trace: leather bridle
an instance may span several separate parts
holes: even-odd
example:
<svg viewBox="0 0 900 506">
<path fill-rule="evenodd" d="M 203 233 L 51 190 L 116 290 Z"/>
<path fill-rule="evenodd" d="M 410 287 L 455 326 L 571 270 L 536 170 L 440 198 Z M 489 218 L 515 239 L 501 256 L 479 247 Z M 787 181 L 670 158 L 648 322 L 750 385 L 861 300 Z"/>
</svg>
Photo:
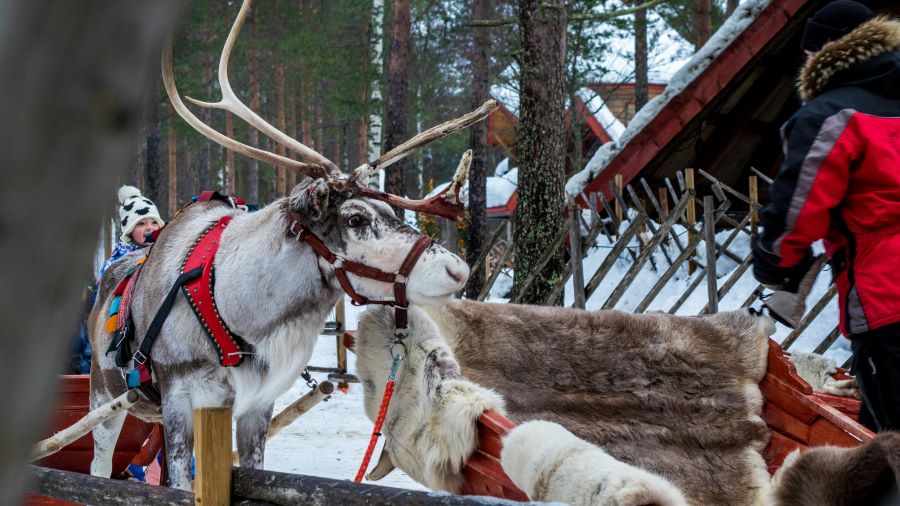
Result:
<svg viewBox="0 0 900 506">
<path fill-rule="evenodd" d="M 393 306 L 395 314 L 395 327 L 394 332 L 396 336 L 405 336 L 408 331 L 408 301 L 406 291 L 409 275 L 423 252 L 433 242 L 432 238 L 424 235 L 420 236 L 413 245 L 399 268 L 396 272 L 386 272 L 379 269 L 346 259 L 333 253 L 320 238 L 299 223 L 292 215 L 289 230 L 298 240 L 306 242 L 317 255 L 332 265 L 336 276 L 339 283 L 347 295 L 351 298 L 352 304 L 358 306 L 370 304 Z M 387 283 L 393 284 L 394 299 L 371 299 L 356 292 L 347 276 L 348 272 L 361 277 Z"/>
</svg>

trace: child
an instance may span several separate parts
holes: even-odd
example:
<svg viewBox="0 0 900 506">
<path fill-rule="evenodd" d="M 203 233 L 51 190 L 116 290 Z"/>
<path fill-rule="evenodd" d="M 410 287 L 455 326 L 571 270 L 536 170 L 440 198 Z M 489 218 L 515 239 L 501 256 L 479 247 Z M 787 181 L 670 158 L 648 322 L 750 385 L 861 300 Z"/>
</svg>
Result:
<svg viewBox="0 0 900 506">
<path fill-rule="evenodd" d="M 161 228 L 165 223 L 161 218 L 155 204 L 149 199 L 143 196 L 139 190 L 132 186 L 124 185 L 118 191 L 118 198 L 120 203 L 119 215 L 122 232 L 120 236 L 120 242 L 116 243 L 110 258 L 105 261 L 98 275 L 98 281 L 109 266 L 126 254 L 149 245 L 147 235 Z"/>
</svg>

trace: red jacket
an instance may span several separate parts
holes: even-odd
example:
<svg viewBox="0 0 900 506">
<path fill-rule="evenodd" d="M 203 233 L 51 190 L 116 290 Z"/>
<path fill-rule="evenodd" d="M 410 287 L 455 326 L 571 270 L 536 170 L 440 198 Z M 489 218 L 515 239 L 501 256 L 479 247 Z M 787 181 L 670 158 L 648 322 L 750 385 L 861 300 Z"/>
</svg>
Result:
<svg viewBox="0 0 900 506">
<path fill-rule="evenodd" d="M 859 334 L 900 320 L 900 23 L 879 18 L 864 24 L 843 38 L 828 44 L 804 67 L 798 82 L 801 97 L 806 103 L 782 128 L 786 160 L 772 187 L 772 203 L 763 210 L 761 219 L 764 230 L 761 239 L 762 246 L 780 257 L 779 267 L 791 267 L 803 260 L 812 242 L 823 238 L 831 262 L 839 296 L 842 329 L 846 335 Z"/>
</svg>

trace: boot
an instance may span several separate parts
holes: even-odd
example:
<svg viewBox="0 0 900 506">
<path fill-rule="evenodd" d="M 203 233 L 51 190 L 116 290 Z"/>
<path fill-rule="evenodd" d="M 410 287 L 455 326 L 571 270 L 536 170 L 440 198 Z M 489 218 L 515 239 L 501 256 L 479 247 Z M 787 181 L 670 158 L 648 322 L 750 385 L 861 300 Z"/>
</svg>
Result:
<svg viewBox="0 0 900 506">
<path fill-rule="evenodd" d="M 798 284 L 796 293 L 785 291 L 774 291 L 762 304 L 768 309 L 771 316 L 776 320 L 792 329 L 797 327 L 806 310 L 805 301 L 823 264 L 826 260 L 826 255 L 818 255 L 811 263 L 809 268 Z"/>
</svg>

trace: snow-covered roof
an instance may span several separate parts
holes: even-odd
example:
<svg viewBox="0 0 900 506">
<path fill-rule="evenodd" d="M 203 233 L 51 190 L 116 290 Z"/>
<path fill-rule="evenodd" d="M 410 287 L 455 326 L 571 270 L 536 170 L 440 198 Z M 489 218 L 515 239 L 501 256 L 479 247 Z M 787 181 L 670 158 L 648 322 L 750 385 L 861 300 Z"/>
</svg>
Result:
<svg viewBox="0 0 900 506">
<path fill-rule="evenodd" d="M 615 141 L 620 138 L 626 127 L 620 122 L 609 108 L 601 96 L 589 88 L 583 88 L 577 92 L 578 97 L 582 99 L 588 112 L 596 119 L 611 138 Z"/>
<path fill-rule="evenodd" d="M 672 76 L 664 92 L 653 99 L 634 116 L 617 141 L 602 145 L 582 170 L 571 177 L 566 183 L 566 194 L 571 197 L 577 197 L 588 183 L 604 170 L 610 162 L 634 137 L 637 133 L 644 129 L 671 100 L 677 96 L 719 56 L 747 27 L 751 25 L 773 0 L 746 0 L 738 6 L 735 11 L 700 50 Z"/>
</svg>

